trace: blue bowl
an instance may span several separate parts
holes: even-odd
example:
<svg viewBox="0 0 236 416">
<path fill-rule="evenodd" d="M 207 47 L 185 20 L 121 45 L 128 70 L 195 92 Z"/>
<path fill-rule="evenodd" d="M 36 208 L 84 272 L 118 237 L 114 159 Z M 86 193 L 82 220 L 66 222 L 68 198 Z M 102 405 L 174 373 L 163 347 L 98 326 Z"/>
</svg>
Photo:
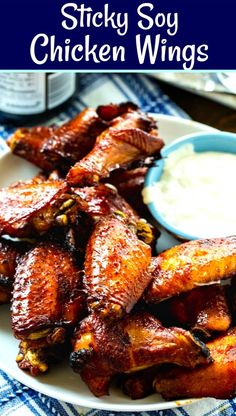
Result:
<svg viewBox="0 0 236 416">
<path fill-rule="evenodd" d="M 148 187 L 158 182 L 162 175 L 164 167 L 165 158 L 174 151 L 187 144 L 192 144 L 195 152 L 203 152 L 207 151 L 222 152 L 236 154 L 236 134 L 224 132 L 208 132 L 204 133 L 198 133 L 185 136 L 172 142 L 171 144 L 164 147 L 161 152 L 161 159 L 156 161 L 153 166 L 149 170 L 146 176 L 144 186 Z M 195 240 L 200 238 L 200 236 L 195 236 L 184 232 L 180 229 L 175 227 L 168 223 L 167 219 L 158 211 L 158 207 L 155 202 L 152 202 L 147 205 L 155 220 L 173 235 L 183 240 Z"/>
</svg>

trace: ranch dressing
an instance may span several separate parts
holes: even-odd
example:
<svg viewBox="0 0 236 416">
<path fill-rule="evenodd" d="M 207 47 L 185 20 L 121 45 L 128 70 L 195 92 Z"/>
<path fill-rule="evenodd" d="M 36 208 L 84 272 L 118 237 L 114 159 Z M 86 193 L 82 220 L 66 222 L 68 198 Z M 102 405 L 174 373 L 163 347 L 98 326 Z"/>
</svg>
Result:
<svg viewBox="0 0 236 416">
<path fill-rule="evenodd" d="M 159 212 L 169 224 L 188 234 L 201 238 L 214 237 L 221 237 L 236 234 L 236 188 L 235 184 L 236 178 L 236 155 L 228 153 L 218 152 L 208 152 L 196 153 L 190 143 L 183 146 L 179 149 L 171 153 L 165 161 L 163 174 L 159 181 L 151 186 L 143 188 L 143 197 L 146 204 L 154 202 Z"/>
</svg>

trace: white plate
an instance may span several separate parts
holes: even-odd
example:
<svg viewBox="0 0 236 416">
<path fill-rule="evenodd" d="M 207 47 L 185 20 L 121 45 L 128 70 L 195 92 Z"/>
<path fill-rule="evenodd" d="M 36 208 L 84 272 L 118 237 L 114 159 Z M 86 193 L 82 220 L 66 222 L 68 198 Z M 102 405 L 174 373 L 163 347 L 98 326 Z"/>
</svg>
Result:
<svg viewBox="0 0 236 416">
<path fill-rule="evenodd" d="M 111 387 L 110 396 L 98 399 L 93 396 L 78 375 L 74 374 L 67 363 L 60 364 L 51 368 L 50 372 L 37 378 L 32 377 L 18 368 L 15 362 L 15 358 L 18 348 L 18 341 L 13 338 L 10 323 L 9 306 L 1 306 L 0 331 L 0 368 L 14 378 L 26 385 L 40 392 L 57 399 L 74 404 L 86 407 L 115 411 L 146 411 L 159 410 L 181 406 L 192 403 L 193 400 L 172 401 L 166 402 L 159 395 L 154 394 L 142 400 L 132 401 L 119 390 Z M 11 154 L 7 150 L 0 158 L 0 187 L 5 186 L 17 180 L 31 178 L 38 170 L 33 165 Z M 159 122 L 160 133 L 167 144 L 181 136 L 192 133 L 213 130 L 208 126 L 187 120 L 158 114 L 157 118 Z M 165 240 L 162 244 L 166 244 Z"/>
</svg>

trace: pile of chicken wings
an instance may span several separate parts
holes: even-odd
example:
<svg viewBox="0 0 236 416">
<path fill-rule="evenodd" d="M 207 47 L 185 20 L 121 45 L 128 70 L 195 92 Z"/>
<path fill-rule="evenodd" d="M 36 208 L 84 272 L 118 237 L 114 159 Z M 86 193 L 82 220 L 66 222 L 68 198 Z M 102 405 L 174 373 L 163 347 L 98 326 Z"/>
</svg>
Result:
<svg viewBox="0 0 236 416">
<path fill-rule="evenodd" d="M 61 126 L 20 128 L 7 141 L 13 153 L 28 160 L 40 168 L 40 174 L 24 182 L 20 181 L 0 190 L 0 304 L 10 302 L 13 333 L 19 341 L 19 351 L 16 358 L 19 367 L 35 376 L 47 371 L 58 361 L 67 359 L 75 372 L 79 374 L 96 397 L 109 394 L 109 386 L 113 380 L 133 399 L 139 399 L 157 391 L 166 399 L 208 396 L 226 398 L 233 396 L 236 388 L 236 330 L 234 326 L 236 303 L 236 286 L 233 279 L 223 286 L 220 282 L 236 275 L 236 237 L 186 242 L 156 256 L 155 244 L 159 231 L 148 223 L 146 210 L 142 202 L 141 193 L 147 169 L 159 155 L 164 143 L 159 135 L 156 121 L 132 103 L 101 105 L 96 109 L 86 109 L 73 119 Z"/>
</svg>

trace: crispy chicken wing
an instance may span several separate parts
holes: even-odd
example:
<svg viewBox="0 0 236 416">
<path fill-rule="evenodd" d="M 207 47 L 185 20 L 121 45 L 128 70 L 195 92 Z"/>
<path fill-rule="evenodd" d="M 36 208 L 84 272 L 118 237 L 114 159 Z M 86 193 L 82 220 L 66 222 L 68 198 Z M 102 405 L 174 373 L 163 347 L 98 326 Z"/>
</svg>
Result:
<svg viewBox="0 0 236 416">
<path fill-rule="evenodd" d="M 207 366 L 202 366 L 193 370 L 178 368 L 169 369 L 158 371 L 154 384 L 156 391 L 162 394 L 165 399 L 173 399 L 195 397 L 213 397 L 219 399 L 229 399 L 235 395 L 236 383 L 236 362 L 235 358 L 236 354 L 236 329 L 234 328 L 224 335 L 208 343 L 207 346 L 213 359 L 213 362 Z"/>
<path fill-rule="evenodd" d="M 133 229 L 128 226 L 125 221 L 114 216 L 110 216 L 103 219 L 97 223 L 87 246 L 85 261 L 85 269 L 84 284 L 88 297 L 88 303 L 90 310 L 95 310 L 101 315 L 108 318 L 121 317 L 125 312 L 129 312 L 140 297 L 150 280 L 150 274 L 147 269 L 151 259 L 151 251 L 149 246 L 142 241 L 138 239 Z"/>
<path fill-rule="evenodd" d="M 226 287 L 216 284 L 215 285 L 205 286 L 194 289 L 189 292 L 180 295 L 169 299 L 156 305 L 156 311 L 162 322 L 171 323 L 177 326 L 182 326 L 191 328 L 191 331 L 204 337 L 210 337 L 212 332 L 228 331 L 231 324 L 231 315 L 228 307 L 226 293 Z"/>
<path fill-rule="evenodd" d="M 55 129 L 55 127 L 51 127 L 41 126 L 43 127 L 20 128 L 15 131 L 13 135 L 8 138 L 7 143 L 13 153 L 26 159 L 32 163 L 38 166 L 42 169 L 48 171 L 52 170 L 54 166 L 41 151 L 44 143 L 48 138 L 52 136 Z"/>
<path fill-rule="evenodd" d="M 151 245 L 155 243 L 155 239 L 159 236 L 158 231 L 143 218 L 140 218 L 134 210 L 124 198 L 119 195 L 116 188 L 109 184 L 101 184 L 94 187 L 74 188 L 73 191 L 78 197 L 77 202 L 79 210 L 87 214 L 95 222 L 100 219 L 111 214 L 119 214 L 130 223 L 133 222 L 137 229 L 137 233 L 138 237 L 148 244 Z"/>
<path fill-rule="evenodd" d="M 206 363 L 210 360 L 208 351 L 203 344 L 198 342 L 190 333 L 182 329 L 176 328 L 164 328 L 156 318 L 149 314 L 144 312 L 140 312 L 126 316 L 123 320 L 119 321 L 115 324 L 107 324 L 105 321 L 94 314 L 85 319 L 75 334 L 73 340 L 73 352 L 70 359 L 71 365 L 75 372 L 79 372 L 91 391 L 97 396 L 108 394 L 109 385 L 112 375 L 119 373 L 128 373 L 138 371 L 154 365 L 168 362 L 186 366 L 192 368 L 201 363 Z"/>
<path fill-rule="evenodd" d="M 133 161 L 154 153 L 158 153 L 165 143 L 158 137 L 157 130 L 149 130 L 153 124 L 153 120 L 140 112 L 130 111 L 113 120 L 110 127 L 101 134 L 96 140 L 94 147 L 91 152 L 71 168 L 67 176 L 68 183 L 72 185 L 81 186 L 92 185 L 97 183 L 99 179 L 108 177 L 111 171 L 121 166 L 125 166 Z"/>
<path fill-rule="evenodd" d="M 156 259 L 156 267 L 153 274 L 153 280 L 148 288 L 145 296 L 148 302 L 158 302 L 166 298 L 185 292 L 202 285 L 207 284 L 211 284 L 214 282 L 231 277 L 236 274 L 236 237 L 232 237 L 198 240 L 188 242 L 172 248 L 159 255 Z"/>
<path fill-rule="evenodd" d="M 73 191 L 78 197 L 77 202 L 80 210 L 84 212 L 90 216 L 95 221 L 100 219 L 113 213 L 120 213 L 125 215 L 132 221 L 137 222 L 139 218 L 135 211 L 133 209 L 118 193 L 115 187 L 111 185 L 107 184 L 101 184 L 93 187 L 75 188 L 74 187 Z"/>
<path fill-rule="evenodd" d="M 63 344 L 65 340 L 66 328 L 73 326 L 77 323 L 84 308 L 83 295 L 81 289 L 81 275 L 71 254 L 61 246 L 56 244 L 43 242 L 39 244 L 22 257 L 17 267 L 14 285 L 12 308 L 12 325 L 15 337 L 21 340 L 20 347 L 20 353 L 17 358 L 18 363 L 20 368 L 28 370 L 34 375 L 38 373 L 46 371 L 48 367 L 48 359 L 56 344 Z"/>
<path fill-rule="evenodd" d="M 95 110 L 88 108 L 83 111 L 73 119 L 65 123 L 59 127 L 45 127 L 19 128 L 8 140 L 8 144 L 14 154 L 25 158 L 38 166 L 42 169 L 48 171 L 58 168 L 61 170 L 67 170 L 76 162 L 86 155 L 93 147 L 96 138 L 107 126 L 106 122 L 99 117 Z"/>
<path fill-rule="evenodd" d="M 96 138 L 101 132 L 107 128 L 107 124 L 99 117 L 95 110 L 88 108 L 81 112 L 78 116 L 59 127 L 54 131 L 53 135 L 44 142 L 41 152 L 54 168 L 65 170 L 69 169 L 72 165 L 82 158 L 93 148 Z"/>
<path fill-rule="evenodd" d="M 20 182 L 0 190 L 0 234 L 7 234 L 13 237 L 20 237 L 32 235 L 36 232 L 41 233 L 45 232 L 53 225 L 60 222 L 65 223 L 67 219 L 65 213 L 74 203 L 73 198 L 70 194 L 66 184 L 59 180 L 42 182 L 36 183 L 34 181 Z"/>
<path fill-rule="evenodd" d="M 159 232 L 144 219 L 140 218 L 127 202 L 119 195 L 114 187 L 108 184 L 101 184 L 95 187 L 75 188 L 72 190 L 76 196 L 77 212 L 75 221 L 70 221 L 72 224 L 66 236 L 66 240 L 74 252 L 79 261 L 79 263 L 83 268 L 86 246 L 97 222 L 103 218 L 112 214 L 119 215 L 129 224 L 133 223 L 134 227 L 136 228 L 138 237 L 146 243 L 153 247 Z"/>
<path fill-rule="evenodd" d="M 27 244 L 18 242 L 13 242 L 9 240 L 4 239 L 0 239 L 0 304 L 8 302 L 10 300 L 11 294 L 14 278 L 16 266 L 18 261 L 23 254 L 26 249 Z"/>
</svg>

